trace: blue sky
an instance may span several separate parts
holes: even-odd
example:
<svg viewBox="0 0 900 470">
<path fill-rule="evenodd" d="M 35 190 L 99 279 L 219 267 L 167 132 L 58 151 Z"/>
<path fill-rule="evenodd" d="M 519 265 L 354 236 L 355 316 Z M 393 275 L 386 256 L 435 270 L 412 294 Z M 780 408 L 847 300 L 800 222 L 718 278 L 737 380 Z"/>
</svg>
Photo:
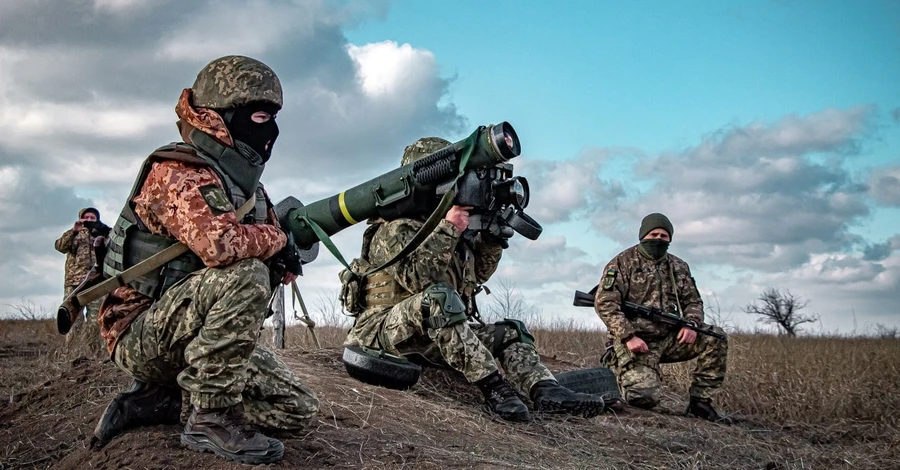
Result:
<svg viewBox="0 0 900 470">
<path fill-rule="evenodd" d="M 49 248 L 82 206 L 97 206 L 108 223 L 116 218 L 142 159 L 155 148 L 178 138 L 173 125 L 175 100 L 204 64 L 224 54 L 244 54 L 263 60 L 277 72 L 285 89 L 285 105 L 278 118 L 282 132 L 263 179 L 275 201 L 291 194 L 306 202 L 326 197 L 397 166 L 403 147 L 423 135 L 463 138 L 477 125 L 506 120 L 515 125 L 523 143 L 523 156 L 513 161 L 534 191 L 530 211 L 545 227 L 537 242 L 514 238 L 495 277 L 507 280 L 547 319 L 562 318 L 600 327 L 592 311 L 570 307 L 572 290 L 593 286 L 610 257 L 634 243 L 640 218 L 658 210 L 672 217 L 676 231 L 671 251 L 690 263 L 705 299 L 719 302 L 727 324 L 751 329 L 756 323 L 740 311 L 766 287 L 787 289 L 811 301 L 807 311 L 822 317 L 818 330 L 848 332 L 880 324 L 900 325 L 900 85 L 900 1 L 558 2 L 235 0 L 182 2 L 155 0 L 0 1 L 0 136 L 0 246 L 15 248 L 0 258 L 0 309 L 28 300 L 52 312 L 61 290 L 63 256 Z M 337 288 L 338 263 L 325 253 L 307 269 L 300 286 L 313 296 L 330 296 Z M 351 257 L 358 251 L 362 226 L 339 233 L 334 240 Z"/>
</svg>

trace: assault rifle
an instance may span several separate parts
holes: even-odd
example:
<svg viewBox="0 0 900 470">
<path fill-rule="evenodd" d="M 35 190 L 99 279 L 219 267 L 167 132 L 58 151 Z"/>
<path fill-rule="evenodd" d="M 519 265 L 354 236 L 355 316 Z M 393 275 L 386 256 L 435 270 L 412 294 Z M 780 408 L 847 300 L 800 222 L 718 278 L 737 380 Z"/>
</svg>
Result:
<svg viewBox="0 0 900 470">
<path fill-rule="evenodd" d="M 659 308 L 647 306 L 625 300 L 622 305 L 622 310 L 626 317 L 630 319 L 638 317 L 642 317 L 654 322 L 690 329 L 700 334 L 708 335 L 718 339 L 725 340 L 725 335 L 716 332 L 706 327 L 696 325 L 675 314 L 667 312 Z M 598 286 L 596 286 L 588 293 L 576 290 L 573 305 L 577 307 L 593 307 L 595 296 Z"/>
</svg>

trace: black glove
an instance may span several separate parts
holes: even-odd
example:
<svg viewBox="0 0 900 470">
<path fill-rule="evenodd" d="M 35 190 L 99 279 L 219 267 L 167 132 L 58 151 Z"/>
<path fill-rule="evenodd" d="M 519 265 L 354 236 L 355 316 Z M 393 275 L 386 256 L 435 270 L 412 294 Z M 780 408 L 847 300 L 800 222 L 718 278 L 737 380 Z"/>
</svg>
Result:
<svg viewBox="0 0 900 470">
<path fill-rule="evenodd" d="M 278 257 L 286 272 L 290 272 L 298 276 L 302 274 L 302 267 L 301 256 L 299 247 L 295 243 L 293 234 L 291 232 L 287 232 L 287 241 L 284 247 L 276 256 Z"/>
<path fill-rule="evenodd" d="M 284 247 L 277 253 L 265 262 L 269 268 L 269 276 L 270 286 L 273 288 L 281 284 L 287 272 L 290 272 L 299 276 L 302 274 L 302 264 L 300 260 L 300 252 L 291 233 L 287 233 L 287 241 Z"/>
</svg>

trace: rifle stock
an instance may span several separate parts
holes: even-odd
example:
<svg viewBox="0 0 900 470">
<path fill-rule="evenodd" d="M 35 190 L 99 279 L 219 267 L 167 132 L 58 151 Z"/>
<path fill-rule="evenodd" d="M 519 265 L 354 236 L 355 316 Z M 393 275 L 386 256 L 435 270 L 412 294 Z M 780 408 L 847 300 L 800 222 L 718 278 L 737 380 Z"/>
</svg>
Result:
<svg viewBox="0 0 900 470">
<path fill-rule="evenodd" d="M 700 334 L 704 334 L 718 339 L 725 340 L 726 336 L 703 326 L 697 326 L 681 317 L 677 315 L 667 312 L 655 307 L 646 306 L 628 301 L 624 301 L 621 307 L 624 314 L 630 319 L 637 317 L 642 317 L 651 321 L 690 329 Z M 599 286 L 596 286 L 588 293 L 576 290 L 573 305 L 577 307 L 594 307 L 595 294 Z"/>
</svg>

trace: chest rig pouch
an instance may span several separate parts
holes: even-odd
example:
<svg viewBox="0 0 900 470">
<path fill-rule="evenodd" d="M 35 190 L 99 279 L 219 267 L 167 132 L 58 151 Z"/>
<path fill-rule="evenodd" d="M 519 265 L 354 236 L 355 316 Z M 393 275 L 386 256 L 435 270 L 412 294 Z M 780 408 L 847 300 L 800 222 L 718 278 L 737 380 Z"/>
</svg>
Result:
<svg viewBox="0 0 900 470">
<path fill-rule="evenodd" d="M 152 163 L 170 160 L 211 168 L 223 183 L 226 194 L 234 207 L 241 207 L 248 199 L 242 191 L 219 165 L 215 160 L 205 155 L 193 146 L 182 143 L 175 143 L 157 149 L 144 162 L 124 207 L 110 234 L 108 251 L 104 264 L 104 276 L 113 277 L 170 246 L 177 243 L 176 239 L 151 233 L 144 223 L 135 214 L 133 200 L 139 193 L 152 167 Z M 158 271 L 147 273 L 128 285 L 140 293 L 155 300 L 159 299 L 166 290 L 192 273 L 206 267 L 201 259 L 190 250 L 162 266 Z M 240 222 L 245 224 L 262 223 L 266 221 L 269 205 L 262 187 L 258 185 L 253 196 L 256 200 L 254 207 Z"/>
</svg>

